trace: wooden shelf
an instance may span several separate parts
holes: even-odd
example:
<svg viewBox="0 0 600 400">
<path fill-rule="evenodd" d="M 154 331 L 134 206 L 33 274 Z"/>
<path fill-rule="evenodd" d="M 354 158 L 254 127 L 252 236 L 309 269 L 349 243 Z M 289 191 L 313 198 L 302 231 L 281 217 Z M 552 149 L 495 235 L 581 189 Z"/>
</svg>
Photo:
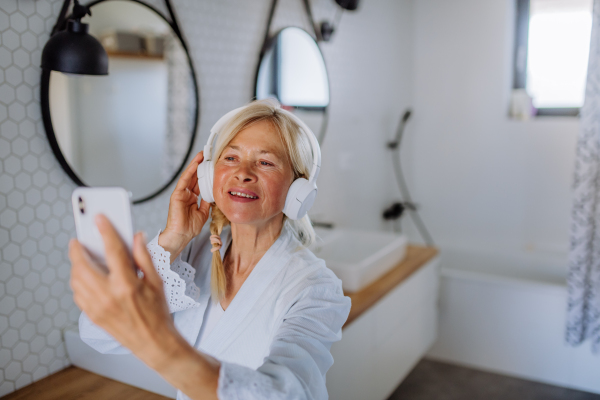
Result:
<svg viewBox="0 0 600 400">
<path fill-rule="evenodd" d="M 116 51 L 107 51 L 108 56 L 111 57 L 130 58 L 134 59 L 147 60 L 164 60 L 164 57 L 161 55 L 152 55 L 140 53 L 114 52 Z"/>
<path fill-rule="evenodd" d="M 170 398 L 150 392 L 103 377 L 79 368 L 71 366 L 3 397 L 2 400 L 105 400 L 170 400 Z"/>
<path fill-rule="evenodd" d="M 352 304 L 350 313 L 344 327 L 346 327 L 398 285 L 400 284 L 439 253 L 435 247 L 427 247 L 412 245 L 408 245 L 406 255 L 403 261 L 383 276 L 358 292 L 344 293 L 351 298 Z"/>
</svg>

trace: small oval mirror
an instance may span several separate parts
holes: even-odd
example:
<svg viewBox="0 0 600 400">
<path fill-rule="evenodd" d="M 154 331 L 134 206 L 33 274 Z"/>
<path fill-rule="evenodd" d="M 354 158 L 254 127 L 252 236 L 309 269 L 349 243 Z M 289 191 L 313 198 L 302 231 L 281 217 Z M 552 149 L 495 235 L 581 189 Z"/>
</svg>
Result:
<svg viewBox="0 0 600 400">
<path fill-rule="evenodd" d="M 260 62 L 257 74 L 255 94 L 257 99 L 275 97 L 284 106 L 310 110 L 322 110 L 329 105 L 329 83 L 324 60 L 321 52 L 315 40 L 304 30 L 294 27 L 289 27 L 281 30 L 271 41 Z"/>
<path fill-rule="evenodd" d="M 113 0 L 96 2 L 91 6 L 92 16 L 81 21 L 89 24 L 89 32 L 101 42 L 109 56 L 109 76 L 68 75 L 54 71 L 44 71 L 47 91 L 48 109 L 43 113 L 50 140 L 54 137 L 64 161 L 57 155 L 69 175 L 79 184 L 94 186 L 121 186 L 132 192 L 135 203 L 147 200 L 159 194 L 176 178 L 191 151 L 198 119 L 198 98 L 194 73 L 189 56 L 181 40 L 164 17 L 152 8 L 134 1 Z"/>
</svg>

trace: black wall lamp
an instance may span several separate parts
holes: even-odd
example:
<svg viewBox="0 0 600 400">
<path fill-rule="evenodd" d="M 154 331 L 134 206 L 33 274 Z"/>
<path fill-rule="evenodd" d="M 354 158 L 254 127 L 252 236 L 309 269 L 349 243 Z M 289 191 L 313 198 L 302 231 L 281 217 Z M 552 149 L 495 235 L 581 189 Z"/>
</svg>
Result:
<svg viewBox="0 0 600 400">
<path fill-rule="evenodd" d="M 66 14 L 70 4 L 70 0 L 65 0 L 62 7 L 58 20 L 52 31 L 50 38 L 44 47 L 42 54 L 42 70 L 53 70 L 73 74 L 96 75 L 108 75 L 108 56 L 102 45 L 88 33 L 89 26 L 80 20 L 86 15 L 92 15 L 88 7 L 80 5 L 78 0 L 74 0 L 74 4 L 71 17 L 66 20 Z"/>
</svg>

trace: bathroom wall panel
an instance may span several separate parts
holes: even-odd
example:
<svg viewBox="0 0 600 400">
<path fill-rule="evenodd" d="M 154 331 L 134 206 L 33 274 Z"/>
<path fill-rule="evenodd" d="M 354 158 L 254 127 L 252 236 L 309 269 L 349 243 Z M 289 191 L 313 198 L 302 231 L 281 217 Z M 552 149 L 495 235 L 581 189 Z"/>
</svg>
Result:
<svg viewBox="0 0 600 400">
<path fill-rule="evenodd" d="M 512 84 L 514 29 L 514 1 L 506 0 L 479 1 L 475 0 L 419 0 L 414 2 L 415 86 L 415 111 L 405 148 L 409 184 L 422 207 L 422 217 L 441 248 L 475 249 L 495 252 L 555 254 L 562 255 L 566 263 L 573 169 L 575 164 L 575 149 L 580 119 L 573 117 L 542 117 L 527 121 L 515 121 L 507 117 Z"/>
<path fill-rule="evenodd" d="M 79 314 L 69 287 L 70 266 L 67 255 L 68 240 L 76 235 L 70 209 L 70 195 L 75 186 L 61 169 L 51 152 L 41 120 L 39 86 L 41 52 L 62 5 L 62 0 L 1 0 L 0 5 L 0 371 L 0 397 L 69 365 L 60 330 L 76 323 Z M 332 222 L 339 226 L 375 229 L 389 229 L 380 218 L 381 210 L 398 197 L 392 181 L 389 154 L 385 146 L 404 108 L 410 105 L 412 94 L 412 2 L 408 0 L 373 0 L 362 2 L 357 13 L 344 13 L 331 42 L 322 45 L 331 80 L 331 118 L 323 149 L 323 166 L 319 181 L 320 192 L 312 215 L 316 219 Z M 252 96 L 254 74 L 263 37 L 270 1 L 222 0 L 172 0 L 198 72 L 201 101 L 201 122 L 194 151 L 200 151 L 212 124 L 225 112 L 249 101 Z M 171 188 L 156 199 L 133 208 L 136 227 L 153 236 L 165 225 Z M 309 29 L 301 0 L 281 0 L 272 25 L 272 32 L 291 24 Z M 333 19 L 336 9 L 333 0 L 311 0 L 316 20 Z M 164 13 L 163 0 L 146 0 Z"/>
<path fill-rule="evenodd" d="M 53 22 L 60 6 L 56 1 L 26 1 L 0 1 L 0 249 L 0 369 L 0 396 L 64 368 L 68 363 L 60 329 L 77 318 L 78 312 L 68 288 L 69 268 L 66 249 L 69 239 L 73 234 L 73 223 L 69 207 L 70 193 L 74 186 L 58 166 L 46 140 L 42 124 L 39 102 L 39 67 L 42 48 L 48 37 L 47 31 Z"/>
</svg>

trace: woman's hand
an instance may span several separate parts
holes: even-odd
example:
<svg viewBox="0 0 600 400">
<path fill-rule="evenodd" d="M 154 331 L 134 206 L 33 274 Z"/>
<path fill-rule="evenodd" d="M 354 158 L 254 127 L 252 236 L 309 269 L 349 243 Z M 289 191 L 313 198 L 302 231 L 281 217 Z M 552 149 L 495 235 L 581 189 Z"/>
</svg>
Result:
<svg viewBox="0 0 600 400">
<path fill-rule="evenodd" d="M 70 242 L 69 254 L 72 264 L 70 285 L 74 293 L 74 300 L 78 307 L 85 312 L 94 323 L 104 329 L 118 341 L 150 366 L 160 362 L 166 351 L 165 347 L 181 341 L 180 337 L 173 324 L 164 295 L 162 280 L 156 271 L 145 245 L 145 241 L 141 233 L 135 234 L 132 260 L 125 245 L 106 216 L 98 215 L 95 220 L 105 245 L 108 274 L 93 261 L 83 246 L 75 238 Z M 144 274 L 143 278 L 138 278 L 135 268 L 136 265 Z"/>
<path fill-rule="evenodd" d="M 132 261 L 125 245 L 108 219 L 100 214 L 95 220 L 104 242 L 108 274 L 92 260 L 83 246 L 75 239 L 71 240 L 69 247 L 69 254 L 72 264 L 70 285 L 74 294 L 73 298 L 78 307 L 85 312 L 92 322 L 102 328 L 141 360 L 161 375 L 170 383 L 194 399 L 216 399 L 220 363 L 212 358 L 196 351 L 177 331 L 170 315 L 164 295 L 162 280 L 156 271 L 146 247 L 143 235 L 139 233 L 134 237 L 133 257 Z M 135 265 L 144 273 L 143 277 L 139 278 L 135 270 Z"/>
<path fill-rule="evenodd" d="M 181 176 L 170 198 L 167 224 L 165 230 L 159 235 L 158 244 L 171 253 L 171 264 L 175 259 L 193 238 L 198 235 L 209 217 L 210 204 L 202 199 L 200 208 L 197 207 L 197 201 L 200 194 L 197 177 L 197 167 L 204 160 L 202 150 L 194 158 Z"/>
</svg>

